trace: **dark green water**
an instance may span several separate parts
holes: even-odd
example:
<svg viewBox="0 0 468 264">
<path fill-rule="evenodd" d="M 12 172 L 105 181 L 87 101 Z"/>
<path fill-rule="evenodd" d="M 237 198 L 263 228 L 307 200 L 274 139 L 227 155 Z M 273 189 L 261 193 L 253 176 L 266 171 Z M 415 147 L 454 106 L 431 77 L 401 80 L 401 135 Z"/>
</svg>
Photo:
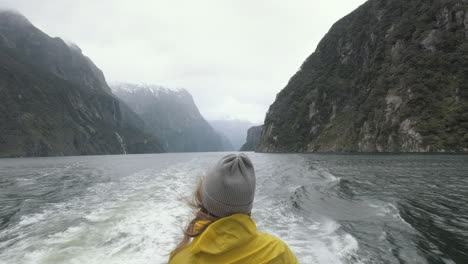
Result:
<svg viewBox="0 0 468 264">
<path fill-rule="evenodd" d="M 264 154 L 250 153 L 257 172 L 257 193 L 252 216 L 260 231 L 271 233 L 285 241 L 297 256 L 301 263 L 468 263 L 468 155 L 343 155 L 321 154 Z M 169 252 L 181 236 L 181 228 L 189 218 L 189 210 L 182 199 L 192 192 L 197 178 L 207 168 L 221 157 L 223 153 L 188 153 L 176 154 L 8 159 L 0 159 L 0 263 L 165 263 Z"/>
</svg>

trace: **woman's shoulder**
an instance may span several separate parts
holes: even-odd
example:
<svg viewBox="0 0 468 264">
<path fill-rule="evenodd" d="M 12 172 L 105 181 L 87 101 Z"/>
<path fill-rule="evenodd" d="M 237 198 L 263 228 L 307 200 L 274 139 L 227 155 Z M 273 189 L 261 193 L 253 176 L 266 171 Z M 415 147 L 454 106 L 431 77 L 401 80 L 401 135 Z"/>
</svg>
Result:
<svg viewBox="0 0 468 264">
<path fill-rule="evenodd" d="M 288 246 L 284 241 L 273 235 L 265 233 L 258 232 L 258 236 L 257 238 L 259 243 L 263 244 L 267 248 L 271 255 L 275 255 L 277 260 L 280 261 L 277 263 L 289 263 L 294 264 L 298 262 L 295 256 Z"/>
<path fill-rule="evenodd" d="M 266 233 L 258 232 L 258 239 L 260 239 L 260 240 L 274 244 L 287 246 L 285 242 L 282 241 L 282 240 L 275 236 L 268 233 Z"/>
</svg>

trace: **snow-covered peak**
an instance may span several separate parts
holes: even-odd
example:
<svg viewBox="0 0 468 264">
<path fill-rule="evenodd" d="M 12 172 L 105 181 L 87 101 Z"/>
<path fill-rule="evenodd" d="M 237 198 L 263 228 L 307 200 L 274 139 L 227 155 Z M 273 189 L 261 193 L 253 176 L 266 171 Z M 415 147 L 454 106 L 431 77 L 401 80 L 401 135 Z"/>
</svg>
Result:
<svg viewBox="0 0 468 264">
<path fill-rule="evenodd" d="M 143 91 L 147 91 L 151 92 L 154 96 L 158 96 L 161 94 L 178 94 L 176 95 L 188 94 L 188 93 L 185 89 L 181 88 L 169 88 L 157 85 L 146 84 L 142 84 L 120 83 L 111 83 L 110 86 L 113 91 L 117 92 L 136 93 Z"/>
</svg>

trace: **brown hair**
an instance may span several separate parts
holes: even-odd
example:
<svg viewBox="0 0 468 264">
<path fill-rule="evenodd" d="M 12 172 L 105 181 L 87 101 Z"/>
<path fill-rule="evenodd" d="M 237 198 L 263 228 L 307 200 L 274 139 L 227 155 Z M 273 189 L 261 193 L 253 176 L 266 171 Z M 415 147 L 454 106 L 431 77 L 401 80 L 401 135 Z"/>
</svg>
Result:
<svg viewBox="0 0 468 264">
<path fill-rule="evenodd" d="M 171 259 L 186 246 L 189 244 L 191 238 L 193 238 L 199 235 L 211 224 L 216 221 L 220 219 L 220 217 L 215 216 L 211 214 L 203 207 L 202 202 L 202 184 L 203 180 L 201 178 L 197 185 L 196 191 L 195 191 L 192 199 L 187 202 L 189 206 L 193 209 L 194 217 L 183 230 L 184 236 L 182 240 L 170 254 L 170 259 Z M 208 221 L 208 223 L 203 226 L 200 230 L 195 230 L 195 224 L 199 221 Z"/>
</svg>

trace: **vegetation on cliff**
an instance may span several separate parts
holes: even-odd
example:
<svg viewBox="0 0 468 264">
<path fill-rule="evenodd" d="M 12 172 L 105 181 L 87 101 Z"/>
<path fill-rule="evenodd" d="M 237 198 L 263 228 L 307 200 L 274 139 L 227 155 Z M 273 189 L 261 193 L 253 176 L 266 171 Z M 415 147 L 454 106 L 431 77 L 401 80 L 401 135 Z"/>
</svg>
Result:
<svg viewBox="0 0 468 264">
<path fill-rule="evenodd" d="M 143 133 L 144 122 L 125 105 L 113 97 L 101 71 L 74 45 L 68 45 L 58 38 L 52 38 L 33 26 L 25 17 L 12 12 L 0 11 L 0 96 L 2 100 L 0 107 L 0 157 L 41 156 L 137 153 L 160 152 L 164 149 L 155 136 Z"/>
<path fill-rule="evenodd" d="M 308 58 L 282 91 L 278 95 L 267 114 L 263 131 L 257 151 L 272 152 L 337 151 L 384 152 L 444 152 L 468 151 L 468 2 L 461 0 L 435 0 L 431 1 L 413 0 L 370 0 L 336 23 L 318 45 L 316 51 Z"/>
</svg>

